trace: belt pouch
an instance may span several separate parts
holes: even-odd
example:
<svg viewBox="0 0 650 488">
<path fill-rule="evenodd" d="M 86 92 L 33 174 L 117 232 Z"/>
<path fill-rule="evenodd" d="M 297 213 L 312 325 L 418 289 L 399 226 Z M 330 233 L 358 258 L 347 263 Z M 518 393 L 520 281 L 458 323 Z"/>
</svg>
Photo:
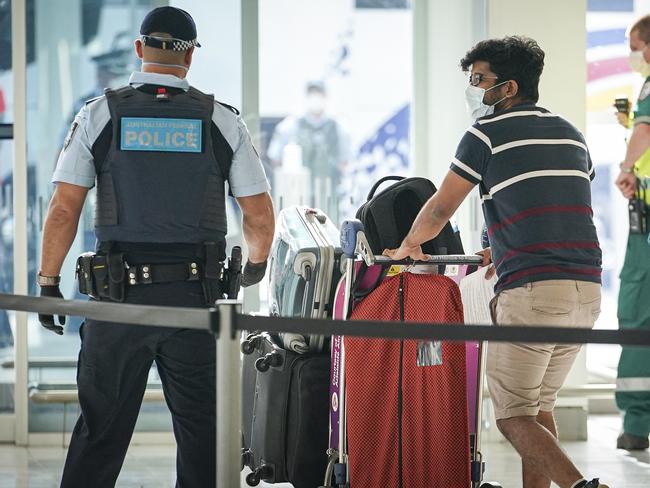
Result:
<svg viewBox="0 0 650 488">
<path fill-rule="evenodd" d="M 92 262 L 95 252 L 87 252 L 80 255 L 77 260 L 76 269 L 76 274 L 78 282 L 78 287 L 79 293 L 92 296 L 97 295 L 93 285 Z"/>
<path fill-rule="evenodd" d="M 110 253 L 107 255 L 108 263 L 108 284 L 109 298 L 114 301 L 123 303 L 125 295 L 125 285 L 126 281 L 125 276 L 125 262 L 123 253 Z"/>
<path fill-rule="evenodd" d="M 92 260 L 92 275 L 94 283 L 94 289 L 96 293 L 96 297 L 103 298 L 109 298 L 108 262 L 106 254 L 96 254 Z"/>
<path fill-rule="evenodd" d="M 223 252 L 219 245 L 214 242 L 206 242 L 204 245 L 205 260 L 204 277 L 202 284 L 206 302 L 210 306 L 214 306 L 215 302 L 223 297 L 221 280 L 223 271 L 223 264 L 220 260 L 220 251 Z"/>
</svg>

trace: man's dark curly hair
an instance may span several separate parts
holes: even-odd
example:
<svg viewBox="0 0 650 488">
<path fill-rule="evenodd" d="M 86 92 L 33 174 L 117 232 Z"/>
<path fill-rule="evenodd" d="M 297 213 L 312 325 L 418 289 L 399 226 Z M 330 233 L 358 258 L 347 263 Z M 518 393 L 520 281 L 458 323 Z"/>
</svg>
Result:
<svg viewBox="0 0 650 488">
<path fill-rule="evenodd" d="M 538 86 L 541 74 L 543 70 L 545 53 L 533 39 L 521 36 L 511 36 L 500 39 L 491 39 L 482 41 L 477 44 L 461 59 L 460 64 L 463 71 L 467 71 L 472 64 L 477 61 L 484 61 L 489 63 L 491 69 L 499 78 L 497 83 L 509 80 L 515 80 L 518 85 L 518 96 L 526 100 L 536 103 L 539 98 Z"/>
</svg>

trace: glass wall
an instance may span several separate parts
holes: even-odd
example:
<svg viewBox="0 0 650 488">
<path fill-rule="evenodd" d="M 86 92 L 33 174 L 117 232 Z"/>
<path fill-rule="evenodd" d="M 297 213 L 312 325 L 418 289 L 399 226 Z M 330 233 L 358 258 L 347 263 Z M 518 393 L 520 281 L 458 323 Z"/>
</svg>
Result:
<svg viewBox="0 0 650 488">
<path fill-rule="evenodd" d="M 13 222 L 13 143 L 12 139 L 13 127 L 13 82 L 11 66 L 11 2 L 7 0 L 0 0 L 0 293 L 13 293 L 13 243 L 14 239 Z M 0 413 L 13 412 L 14 408 L 13 394 L 15 381 L 15 376 L 13 367 L 14 343 L 13 328 L 15 324 L 13 312 L 0 311 Z"/>
<path fill-rule="evenodd" d="M 353 216 L 375 181 L 388 174 L 408 175 L 410 170 L 409 107 L 412 96 L 412 12 L 408 1 L 334 0 L 325 2 L 317 0 L 264 0 L 259 3 L 259 37 L 261 153 L 272 183 L 274 200 L 277 210 L 298 204 L 321 208 L 338 225 L 340 221 Z"/>
<path fill-rule="evenodd" d="M 102 94 L 105 87 L 116 87 L 126 84 L 131 71 L 138 68 L 133 46 L 141 20 L 148 10 L 163 2 L 136 0 L 36 0 L 28 3 L 27 131 L 28 155 L 28 224 L 29 294 L 39 294 L 34 278 L 39 268 L 42 229 L 49 201 L 54 190 L 51 178 L 59 152 L 74 117 L 86 101 Z M 36 315 L 29 315 L 29 379 L 30 403 L 29 422 L 30 432 L 59 432 L 72 429 L 78 410 L 73 400 L 67 404 L 48 402 L 46 392 L 51 389 L 75 391 L 76 360 L 80 345 L 79 330 L 82 318 L 68 316 L 64 336 L 58 336 L 40 327 Z M 91 191 L 84 208 L 76 239 L 62 269 L 61 291 L 66 298 L 86 298 L 77 293 L 74 272 L 76 256 L 95 247 L 93 224 L 94 191 Z M 166 408 L 162 403 L 144 405 L 139 424 L 139 430 L 168 430 L 171 424 Z M 157 388 L 159 382 L 154 368 L 150 378 L 151 388 Z"/>
<path fill-rule="evenodd" d="M 587 15 L 587 140 L 597 174 L 592 186 L 594 215 L 603 252 L 603 306 L 597 328 L 614 329 L 618 326 L 617 315 L 618 277 L 625 253 L 628 229 L 626 202 L 614 184 L 618 171 L 618 164 L 625 156 L 627 131 L 617 123 L 613 105 L 616 98 L 625 97 L 634 103 L 643 80 L 641 76 L 631 71 L 628 62 L 629 45 L 625 34 L 628 26 L 640 16 L 647 14 L 648 3 L 630 0 L 589 0 Z M 621 347 L 612 345 L 588 345 L 587 352 L 590 381 L 600 383 L 614 383 Z"/>
</svg>

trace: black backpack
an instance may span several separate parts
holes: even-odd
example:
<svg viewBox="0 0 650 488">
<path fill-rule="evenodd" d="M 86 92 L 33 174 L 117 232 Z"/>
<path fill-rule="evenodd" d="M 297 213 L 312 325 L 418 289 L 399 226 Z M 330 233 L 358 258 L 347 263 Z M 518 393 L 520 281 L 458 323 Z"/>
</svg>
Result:
<svg viewBox="0 0 650 488">
<path fill-rule="evenodd" d="M 436 188 L 430 180 L 420 177 L 407 178 L 399 176 L 386 176 L 377 181 L 370 191 L 366 202 L 358 210 L 356 216 L 364 225 L 366 238 L 374 254 L 380 254 L 386 249 L 393 249 L 398 247 L 409 231 L 417 215 L 426 202 L 436 192 Z M 423 244 L 422 249 L 424 253 L 433 255 L 464 254 L 459 234 L 452 227 L 449 221 L 443 228 L 437 237 Z M 393 180 L 398 181 L 375 195 L 377 189 L 383 182 Z"/>
</svg>

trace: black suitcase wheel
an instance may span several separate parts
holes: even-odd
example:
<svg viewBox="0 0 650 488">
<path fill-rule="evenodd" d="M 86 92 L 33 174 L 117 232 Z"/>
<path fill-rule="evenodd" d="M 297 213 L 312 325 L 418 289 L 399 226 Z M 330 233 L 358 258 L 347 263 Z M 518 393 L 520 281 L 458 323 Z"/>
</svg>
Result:
<svg viewBox="0 0 650 488">
<path fill-rule="evenodd" d="M 262 340 L 262 336 L 258 333 L 253 333 L 247 335 L 246 339 L 240 344 L 240 349 L 243 354 L 247 355 L 252 354 L 259 345 Z"/>
<path fill-rule="evenodd" d="M 492 482 L 488 482 L 480 485 L 480 488 L 502 488 L 502 485 L 498 484 L 500 483 Z"/>
<path fill-rule="evenodd" d="M 256 369 L 260 372 L 264 372 L 268 371 L 270 367 L 278 367 L 282 365 L 283 360 L 281 354 L 274 352 L 272 352 L 267 354 L 263 357 L 258 358 L 255 363 Z"/>
<path fill-rule="evenodd" d="M 253 473 L 248 474 L 245 479 L 246 483 L 250 486 L 256 486 L 260 484 L 261 479 L 257 473 L 255 472 L 251 472 Z"/>
<path fill-rule="evenodd" d="M 240 346 L 241 352 L 246 355 L 248 355 L 252 354 L 255 350 L 255 346 L 252 341 L 253 340 L 246 339 L 248 340 L 243 341 Z"/>
<path fill-rule="evenodd" d="M 273 477 L 273 468 L 268 465 L 263 465 L 258 468 L 246 477 L 246 481 L 249 486 L 257 486 L 262 479 L 267 479 Z"/>
</svg>

